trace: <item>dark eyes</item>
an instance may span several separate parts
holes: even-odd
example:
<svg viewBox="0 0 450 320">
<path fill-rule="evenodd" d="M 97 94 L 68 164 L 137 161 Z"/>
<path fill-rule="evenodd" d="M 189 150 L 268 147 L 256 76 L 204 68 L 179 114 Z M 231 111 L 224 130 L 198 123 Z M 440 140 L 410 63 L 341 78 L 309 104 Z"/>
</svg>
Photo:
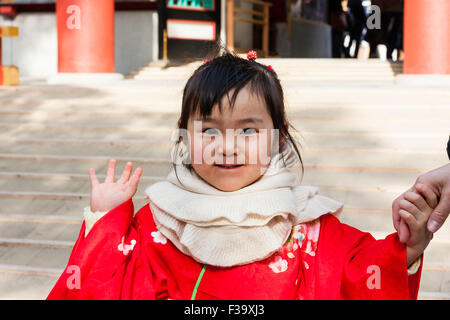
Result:
<svg viewBox="0 0 450 320">
<path fill-rule="evenodd" d="M 203 129 L 202 132 L 210 135 L 215 135 L 219 133 L 220 132 L 216 129 L 212 128 L 205 128 L 207 129 Z"/>
<path fill-rule="evenodd" d="M 257 130 L 254 128 L 247 128 L 243 129 L 240 129 L 236 130 L 239 134 L 243 133 L 244 134 L 252 134 L 257 133 Z M 215 135 L 219 134 L 220 131 L 218 129 L 212 128 L 207 128 L 202 130 L 203 133 L 211 135 Z"/>
</svg>

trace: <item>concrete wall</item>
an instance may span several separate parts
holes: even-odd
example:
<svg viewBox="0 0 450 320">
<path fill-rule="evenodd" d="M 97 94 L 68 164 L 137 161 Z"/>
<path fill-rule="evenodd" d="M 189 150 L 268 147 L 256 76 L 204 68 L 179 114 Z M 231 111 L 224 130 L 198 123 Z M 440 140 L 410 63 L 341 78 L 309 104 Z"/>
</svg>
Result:
<svg viewBox="0 0 450 320">
<path fill-rule="evenodd" d="M 235 48 L 247 49 L 248 50 L 253 49 L 253 25 L 249 23 L 245 22 L 235 21 L 234 24 L 234 44 Z M 235 6 L 240 8 L 249 10 L 253 10 L 253 5 L 250 3 L 240 2 L 236 1 Z M 251 18 L 251 16 L 243 14 L 239 14 L 240 17 Z"/>
<path fill-rule="evenodd" d="M 3 47 L 3 65 L 15 65 L 19 67 L 20 76 L 30 77 L 44 77 L 57 73 L 57 45 L 56 18 L 54 13 L 21 13 L 13 20 L 6 20 L 0 15 L 0 25 L 10 25 L 19 27 L 19 38 L 4 38 Z"/>
<path fill-rule="evenodd" d="M 145 66 L 151 61 L 158 60 L 158 15 L 156 11 L 120 11 L 115 13 L 115 68 L 116 72 L 125 74 Z"/>
<path fill-rule="evenodd" d="M 324 23 L 294 18 L 291 21 L 292 25 L 291 42 L 290 50 L 292 58 L 332 58 L 332 39 L 331 26 Z"/>
<path fill-rule="evenodd" d="M 3 45 L 3 65 L 15 65 L 19 67 L 21 77 L 31 77 L 44 78 L 57 73 L 57 42 L 56 17 L 54 13 L 21 13 L 13 20 L 7 20 L 0 16 L 0 25 L 10 25 L 19 27 L 19 38 L 4 38 Z M 151 61 L 157 60 L 158 54 L 157 35 L 158 17 L 156 11 L 117 11 L 115 17 L 115 66 L 116 72 L 125 74 L 145 66 Z"/>
</svg>

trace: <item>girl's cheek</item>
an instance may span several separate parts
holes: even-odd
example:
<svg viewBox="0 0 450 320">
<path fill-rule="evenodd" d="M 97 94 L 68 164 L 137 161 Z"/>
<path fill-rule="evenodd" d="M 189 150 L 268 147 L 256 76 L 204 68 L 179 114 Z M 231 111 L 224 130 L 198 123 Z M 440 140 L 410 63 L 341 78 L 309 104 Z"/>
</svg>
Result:
<svg viewBox="0 0 450 320">
<path fill-rule="evenodd" d="M 195 136 L 191 145 L 191 160 L 193 164 L 200 165 L 212 165 L 215 161 L 215 147 L 214 138 L 203 138 L 201 134 Z"/>
<path fill-rule="evenodd" d="M 246 163 L 250 165 L 257 165 L 259 162 L 259 150 L 258 146 L 259 142 L 259 139 L 257 135 L 253 135 L 253 136 L 246 137 L 245 142 L 245 147 Z"/>
<path fill-rule="evenodd" d="M 202 164 L 203 162 L 203 143 L 200 136 L 200 138 L 199 138 L 195 133 L 190 143 L 190 149 L 191 163 L 194 164 Z"/>
<path fill-rule="evenodd" d="M 212 141 L 203 141 L 202 144 L 202 158 L 203 164 L 211 165 L 215 163 L 215 152 L 216 146 L 214 142 Z"/>
<path fill-rule="evenodd" d="M 265 166 L 269 164 L 271 157 L 272 147 L 270 131 L 266 130 L 268 131 L 262 131 L 258 136 L 258 143 L 257 147 L 258 159 L 258 164 L 262 166 Z"/>
</svg>

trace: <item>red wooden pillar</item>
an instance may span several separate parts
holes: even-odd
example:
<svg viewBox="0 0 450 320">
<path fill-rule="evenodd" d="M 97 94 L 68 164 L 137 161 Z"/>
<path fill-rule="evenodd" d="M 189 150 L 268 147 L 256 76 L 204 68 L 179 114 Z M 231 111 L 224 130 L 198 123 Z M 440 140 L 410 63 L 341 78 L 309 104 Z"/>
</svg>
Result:
<svg viewBox="0 0 450 320">
<path fill-rule="evenodd" d="M 0 26 L 0 86 L 3 85 L 3 77 L 2 60 L 2 29 Z"/>
<path fill-rule="evenodd" d="M 405 54 L 403 70 L 405 74 L 450 74 L 450 0 L 405 0 L 404 11 L 404 48 Z"/>
<path fill-rule="evenodd" d="M 58 73 L 114 73 L 114 0 L 57 0 L 56 5 L 58 48 Z"/>
</svg>

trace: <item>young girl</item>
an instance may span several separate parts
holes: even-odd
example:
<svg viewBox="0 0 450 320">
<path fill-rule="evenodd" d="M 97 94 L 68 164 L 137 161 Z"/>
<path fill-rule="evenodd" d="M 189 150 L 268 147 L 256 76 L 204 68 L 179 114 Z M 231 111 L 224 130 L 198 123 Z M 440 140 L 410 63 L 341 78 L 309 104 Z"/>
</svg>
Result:
<svg viewBox="0 0 450 320">
<path fill-rule="evenodd" d="M 424 250 L 432 237 L 426 228 L 426 221 L 432 210 L 424 197 L 413 192 L 406 194 L 400 213 L 409 226 L 412 235 L 406 245 L 400 242 L 395 232 L 382 240 L 375 240 L 371 235 L 339 222 L 338 218 L 343 204 L 318 194 L 317 188 L 300 185 L 299 172 L 303 167 L 298 149 L 288 130 L 290 125 L 286 118 L 283 94 L 279 79 L 273 69 L 255 61 L 225 53 L 201 65 L 189 79 L 184 90 L 173 169 L 165 181 L 156 183 L 145 189 L 150 202 L 134 214 L 133 199 L 143 169 L 137 168 L 132 176 L 132 163 L 127 163 L 120 179 L 114 182 L 115 160 L 110 161 L 105 183 L 98 183 L 94 169 L 90 170 L 92 190 L 90 206 L 85 209 L 85 219 L 66 268 L 49 295 L 49 299 L 417 299 Z"/>
</svg>

